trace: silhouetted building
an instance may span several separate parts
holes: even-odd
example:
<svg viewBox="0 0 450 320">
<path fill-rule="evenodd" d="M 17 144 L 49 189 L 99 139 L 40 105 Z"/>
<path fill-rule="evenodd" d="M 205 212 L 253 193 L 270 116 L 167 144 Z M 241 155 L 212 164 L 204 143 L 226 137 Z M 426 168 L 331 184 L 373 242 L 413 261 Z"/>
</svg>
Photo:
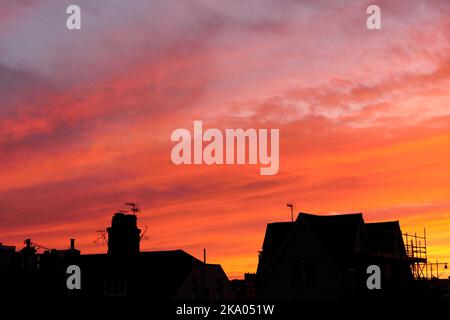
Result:
<svg viewBox="0 0 450 320">
<path fill-rule="evenodd" d="M 14 271 L 18 268 L 16 248 L 13 246 L 6 246 L 0 243 L 0 297 L 5 297 L 12 292 L 14 295 L 15 291 L 14 288 L 15 282 Z"/>
<path fill-rule="evenodd" d="M 145 252 L 139 252 L 140 231 L 137 227 L 137 216 L 119 212 L 112 217 L 112 225 L 108 229 L 108 254 L 82 254 L 75 247 L 75 240 L 71 239 L 69 248 L 64 250 L 46 250 L 42 253 L 37 253 L 37 249 L 42 247 L 35 244 L 28 238 L 25 242 L 26 246 L 17 253 L 14 247 L 0 245 L 0 298 L 5 299 L 29 298 L 48 299 L 96 299 L 96 301 L 116 299 L 127 301 L 146 299 L 159 300 L 181 299 L 185 300 L 206 299 L 234 299 L 234 294 L 231 285 L 221 266 L 217 264 L 208 264 L 199 260 L 182 250 Z M 69 276 L 67 267 L 77 265 L 81 271 L 81 289 L 69 290 L 66 283 Z"/>
<path fill-rule="evenodd" d="M 369 265 L 378 265 L 381 269 L 383 293 L 404 290 L 411 285 L 413 278 L 398 221 L 365 224 L 361 213 L 351 214 L 323 216 L 300 213 L 295 222 L 289 222 L 269 223 L 267 227 L 262 249 L 260 253 L 257 274 L 258 281 L 257 292 L 259 297 L 283 299 L 330 300 L 349 298 L 369 294 L 366 284 L 366 280 L 368 276 L 366 272 Z"/>
<path fill-rule="evenodd" d="M 119 259 L 115 256 L 100 254 L 82 255 L 78 262 L 85 275 L 83 279 L 82 288 L 79 293 L 93 298 L 147 298 L 155 300 L 180 299 L 188 300 L 233 298 L 233 293 L 227 277 L 220 265 L 206 264 L 182 250 L 168 251 L 143 252 L 138 255 L 125 259 Z"/>
<path fill-rule="evenodd" d="M 244 275 L 244 279 L 237 279 L 231 280 L 231 283 L 234 290 L 236 294 L 236 298 L 239 300 L 254 300 L 256 297 L 256 274 L 254 273 L 245 273 Z"/>
<path fill-rule="evenodd" d="M 13 264 L 15 255 L 15 246 L 4 246 L 1 242 L 0 245 L 0 273 L 10 272 L 12 269 Z"/>
</svg>

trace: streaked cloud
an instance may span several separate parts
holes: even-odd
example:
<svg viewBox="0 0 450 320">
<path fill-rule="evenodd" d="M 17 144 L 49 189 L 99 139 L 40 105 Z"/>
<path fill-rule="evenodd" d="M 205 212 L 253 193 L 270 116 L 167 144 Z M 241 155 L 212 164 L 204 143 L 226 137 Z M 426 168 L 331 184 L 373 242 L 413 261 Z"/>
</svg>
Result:
<svg viewBox="0 0 450 320">
<path fill-rule="evenodd" d="M 19 245 L 25 237 L 32 237 L 46 246 L 65 247 L 68 237 L 76 237 L 84 252 L 104 251 L 91 242 L 96 238 L 95 230 L 108 224 L 111 215 L 125 201 L 134 200 L 142 205 L 141 228 L 148 224 L 150 238 L 142 244 L 145 249 L 183 248 L 199 256 L 206 246 L 211 262 L 220 262 L 232 277 L 254 270 L 266 223 L 290 218 L 284 203 L 294 201 L 302 211 L 329 213 L 363 211 L 368 221 L 400 219 L 403 229 L 413 231 L 428 227 L 432 258 L 449 259 L 450 238 L 444 230 L 450 219 L 449 210 L 450 90 L 450 36 L 449 3 L 445 1 L 381 2 L 384 29 L 373 33 L 365 29 L 365 1 L 215 1 L 101 1 L 82 1 L 82 30 L 74 33 L 65 29 L 65 8 L 69 1 L 31 1 L 0 4 L 0 210 L 1 242 Z M 261 177 L 253 166 L 176 167 L 170 161 L 170 132 L 179 127 L 191 128 L 194 119 L 203 120 L 205 126 L 219 128 L 280 128 L 280 173 L 273 177 Z"/>
</svg>

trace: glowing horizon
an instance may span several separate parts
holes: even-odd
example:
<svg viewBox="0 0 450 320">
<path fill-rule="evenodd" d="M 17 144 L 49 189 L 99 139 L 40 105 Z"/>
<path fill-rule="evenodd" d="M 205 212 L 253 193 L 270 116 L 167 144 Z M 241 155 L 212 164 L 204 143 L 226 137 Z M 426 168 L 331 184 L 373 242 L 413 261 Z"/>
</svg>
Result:
<svg viewBox="0 0 450 320">
<path fill-rule="evenodd" d="M 83 2 L 83 30 L 70 32 L 64 28 L 65 8 L 71 1 L 44 1 L 0 3 L 0 243 L 21 247 L 26 237 L 47 247 L 65 248 L 73 237 L 82 253 L 106 252 L 94 244 L 97 229 L 109 225 L 112 214 L 127 201 L 137 202 L 143 209 L 138 221 L 141 230 L 148 226 L 149 239 L 141 243 L 141 250 L 183 249 L 199 258 L 206 247 L 210 263 L 220 263 L 230 278 L 242 277 L 244 272 L 255 272 L 267 222 L 290 220 L 289 202 L 295 202 L 297 211 L 326 214 L 362 212 L 365 222 L 399 220 L 403 232 L 420 232 L 427 229 L 429 259 L 450 262 L 450 76 L 450 7 L 449 1 L 407 2 L 377 1 L 383 11 L 383 30 L 369 31 L 365 27 L 367 1 L 300 2 L 282 1 L 238 1 L 134 2 L 132 6 L 117 0 Z M 202 120 L 205 128 L 278 128 L 280 132 L 280 166 L 277 176 L 260 176 L 258 166 L 175 166 L 171 161 L 171 132 L 177 128 L 191 128 L 194 120 Z"/>
</svg>

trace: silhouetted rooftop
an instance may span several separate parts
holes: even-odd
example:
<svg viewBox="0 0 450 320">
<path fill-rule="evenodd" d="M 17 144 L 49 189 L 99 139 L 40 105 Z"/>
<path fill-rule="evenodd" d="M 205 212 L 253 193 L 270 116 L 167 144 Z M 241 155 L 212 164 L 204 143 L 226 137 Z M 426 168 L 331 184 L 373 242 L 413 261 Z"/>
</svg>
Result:
<svg viewBox="0 0 450 320">
<path fill-rule="evenodd" d="M 173 250 L 171 251 L 157 251 L 141 252 L 138 256 L 130 257 L 126 259 L 121 259 L 113 256 L 102 254 L 89 254 L 80 256 L 81 264 L 85 263 L 92 267 L 93 265 L 97 269 L 104 269 L 106 274 L 111 270 L 116 275 L 120 270 L 125 274 L 133 275 L 134 274 L 138 275 L 147 274 L 146 278 L 149 288 L 149 293 L 154 288 L 161 288 L 165 291 L 157 293 L 163 298 L 174 294 L 184 281 L 194 265 L 204 263 L 182 250 Z"/>
<path fill-rule="evenodd" d="M 367 223 L 365 224 L 368 235 L 371 250 L 377 253 L 397 255 L 406 256 L 406 253 L 404 249 L 403 240 L 401 233 L 400 225 L 398 221 L 391 221 L 387 222 Z M 397 252 L 394 250 L 398 250 Z"/>
<path fill-rule="evenodd" d="M 263 244 L 263 250 L 277 250 L 282 244 L 284 240 L 290 231 L 294 224 L 293 222 L 278 222 L 272 223 L 267 224 L 266 232 Z"/>
<path fill-rule="evenodd" d="M 310 230 L 312 231 L 321 244 L 324 249 L 328 254 L 339 266 L 344 267 L 349 261 L 354 252 L 356 239 L 361 225 L 365 223 L 361 213 L 334 215 L 315 215 L 304 213 L 300 213 L 296 221 L 305 222 Z"/>
</svg>

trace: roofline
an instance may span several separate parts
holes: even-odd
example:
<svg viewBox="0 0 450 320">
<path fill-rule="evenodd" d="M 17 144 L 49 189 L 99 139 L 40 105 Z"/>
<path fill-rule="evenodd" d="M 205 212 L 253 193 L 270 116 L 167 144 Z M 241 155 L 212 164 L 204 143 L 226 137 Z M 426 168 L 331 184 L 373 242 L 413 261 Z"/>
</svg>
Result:
<svg viewBox="0 0 450 320">
<path fill-rule="evenodd" d="M 323 218 L 330 217 L 334 217 L 351 216 L 359 216 L 363 217 L 363 213 L 361 212 L 350 213 L 338 214 L 314 214 L 303 212 L 299 212 L 297 216 L 297 220 L 300 216 L 309 216 Z"/>
<path fill-rule="evenodd" d="M 400 221 L 398 220 L 394 220 L 390 221 L 384 221 L 374 222 L 370 222 L 364 223 L 367 225 L 383 224 L 392 223 L 399 223 L 400 225 Z"/>
<path fill-rule="evenodd" d="M 305 212 L 301 212 L 301 210 L 298 214 L 308 215 L 313 216 L 317 216 L 321 217 L 326 216 L 340 216 L 357 215 L 362 215 L 362 212 L 345 213 L 329 214 L 331 213 L 314 214 Z"/>
</svg>

